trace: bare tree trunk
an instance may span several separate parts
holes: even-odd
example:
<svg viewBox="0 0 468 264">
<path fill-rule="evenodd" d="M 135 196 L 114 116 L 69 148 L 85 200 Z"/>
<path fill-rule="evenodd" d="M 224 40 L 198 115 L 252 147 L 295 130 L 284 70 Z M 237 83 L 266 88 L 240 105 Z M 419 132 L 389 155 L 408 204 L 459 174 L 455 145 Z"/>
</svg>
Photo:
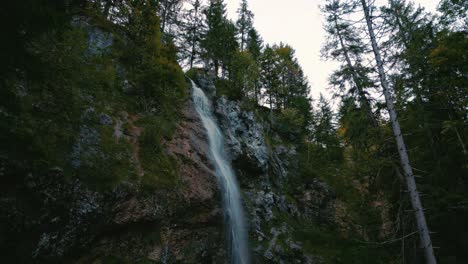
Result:
<svg viewBox="0 0 468 264">
<path fill-rule="evenodd" d="M 372 46 L 376 61 L 380 80 L 385 98 L 391 122 L 399 153 L 401 165 L 405 174 L 407 186 L 410 196 L 411 203 L 414 211 L 420 239 L 425 255 L 426 263 L 431 264 L 436 264 L 437 262 L 435 257 L 431 240 L 424 213 L 417 188 L 415 179 L 409 159 L 399 123 L 397 117 L 392 98 L 384 69 L 383 64 L 373 28 L 372 21 L 370 14 L 369 8 L 365 0 L 361 0 Z"/>
<path fill-rule="evenodd" d="M 353 65 L 350 57 L 339 28 L 338 26 L 336 14 L 334 18 L 335 25 L 336 31 L 337 29 L 337 34 L 339 38 L 340 44 L 344 52 L 345 58 L 349 68 L 351 69 L 352 77 L 354 83 L 358 91 L 359 95 L 359 100 L 361 104 L 361 105 L 365 110 L 367 113 L 368 117 L 371 122 L 373 127 L 378 127 L 378 124 L 376 119 L 372 111 L 372 109 L 368 100 L 365 94 L 362 86 L 362 82 L 360 80 L 357 72 L 354 65 Z"/>
</svg>

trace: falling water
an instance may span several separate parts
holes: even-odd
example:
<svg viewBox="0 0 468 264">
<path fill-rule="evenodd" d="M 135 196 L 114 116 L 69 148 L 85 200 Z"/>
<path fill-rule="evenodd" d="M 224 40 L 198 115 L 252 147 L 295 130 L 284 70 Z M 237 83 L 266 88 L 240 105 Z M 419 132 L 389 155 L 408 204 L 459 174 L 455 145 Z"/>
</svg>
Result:
<svg viewBox="0 0 468 264">
<path fill-rule="evenodd" d="M 193 93 L 193 98 L 196 110 L 200 116 L 204 126 L 207 131 L 211 156 L 214 163 L 216 173 L 223 195 L 223 203 L 226 226 L 227 226 L 227 236 L 232 264 L 249 264 L 246 226 L 241 203 L 239 188 L 234 173 L 230 164 L 226 158 L 223 141 L 223 136 L 213 116 L 211 103 L 202 90 L 192 81 Z"/>
</svg>

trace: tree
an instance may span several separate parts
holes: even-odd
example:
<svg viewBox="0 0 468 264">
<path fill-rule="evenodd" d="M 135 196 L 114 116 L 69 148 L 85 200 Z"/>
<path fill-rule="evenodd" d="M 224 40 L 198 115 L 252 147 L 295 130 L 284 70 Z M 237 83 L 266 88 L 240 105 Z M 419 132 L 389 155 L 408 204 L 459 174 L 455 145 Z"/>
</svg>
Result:
<svg viewBox="0 0 468 264">
<path fill-rule="evenodd" d="M 182 42 L 181 40 L 180 50 L 182 61 L 187 62 L 191 69 L 193 68 L 194 62 L 195 64 L 200 57 L 201 53 L 201 43 L 205 30 L 204 25 L 203 16 L 201 16 L 202 8 L 200 0 L 192 0 L 188 3 L 192 6 L 188 10 L 184 15 L 182 30 L 181 34 Z"/>
<path fill-rule="evenodd" d="M 253 28 L 253 18 L 254 16 L 252 12 L 248 9 L 248 5 L 247 0 L 242 0 L 239 8 L 237 12 L 238 14 L 238 19 L 236 23 L 238 34 L 239 41 L 240 45 L 240 50 L 243 52 L 247 44 L 250 30 Z"/>
<path fill-rule="evenodd" d="M 340 142 L 337 136 L 337 132 L 334 123 L 334 115 L 328 101 L 320 94 L 317 110 L 314 113 L 314 117 L 312 121 L 311 128 L 312 134 L 310 138 L 315 144 L 324 150 L 329 159 L 333 160 L 341 158 Z"/>
<path fill-rule="evenodd" d="M 220 66 L 223 66 L 223 73 L 226 69 L 226 66 L 237 48 L 237 43 L 235 37 L 235 27 L 232 22 L 229 21 L 226 16 L 226 8 L 223 0 L 211 0 L 207 9 L 205 9 L 206 21 L 206 29 L 207 29 L 202 42 L 202 47 L 204 50 L 203 56 L 208 67 L 213 69 L 213 70 L 217 77 L 219 74 Z"/>
<path fill-rule="evenodd" d="M 295 98 L 300 97 L 307 97 L 309 92 L 309 86 L 307 81 L 304 75 L 303 71 L 295 57 L 295 50 L 291 46 L 280 43 L 280 45 L 275 47 L 275 51 L 278 55 L 278 61 L 277 66 L 279 74 L 280 82 L 280 86 L 278 90 L 277 99 L 280 103 L 279 107 L 286 108 L 290 107 Z"/>
<path fill-rule="evenodd" d="M 179 18 L 182 8 L 183 0 L 156 0 L 157 4 L 157 12 L 160 18 L 160 22 L 161 32 L 167 36 L 172 39 L 175 37 L 176 30 L 180 24 Z"/>
<path fill-rule="evenodd" d="M 323 52 L 325 57 L 334 59 L 342 62 L 340 69 L 335 72 L 331 78 L 332 84 L 339 87 L 343 90 L 344 84 L 349 83 L 351 87 L 348 92 L 353 95 L 356 94 L 360 103 L 361 107 L 368 115 L 368 122 L 374 127 L 379 126 L 374 115 L 366 89 L 375 86 L 368 76 L 370 68 L 363 66 L 363 56 L 365 56 L 365 46 L 359 34 L 359 29 L 349 20 L 342 19 L 342 15 L 347 15 L 353 13 L 356 5 L 352 2 L 343 2 L 338 0 L 334 0 L 327 4 L 322 8 L 322 12 L 326 14 L 327 18 L 327 23 L 325 27 L 328 34 L 327 42 L 324 47 Z"/>
<path fill-rule="evenodd" d="M 264 50 L 260 59 L 260 67 L 262 88 L 264 89 L 264 96 L 266 96 L 265 103 L 269 105 L 270 111 L 271 113 L 275 105 L 275 94 L 280 81 L 278 77 L 278 68 L 276 67 L 277 59 L 277 55 L 274 50 L 271 46 L 267 45 Z"/>
<path fill-rule="evenodd" d="M 446 26 L 458 29 L 462 29 L 467 30 L 468 28 L 468 2 L 463 0 L 443 0 L 439 2 L 438 10 L 443 14 L 441 23 Z"/>
<path fill-rule="evenodd" d="M 257 101 L 257 97 L 255 89 L 258 82 L 259 76 L 259 68 L 255 61 L 253 60 L 252 56 L 249 52 L 243 51 L 245 52 L 238 52 L 233 56 L 233 60 L 230 67 L 230 79 L 234 86 L 241 91 L 241 96 L 244 97 L 251 98 L 253 93 L 253 97 L 256 103 Z"/>
<path fill-rule="evenodd" d="M 247 50 L 251 53 L 254 60 L 258 62 L 259 58 L 260 58 L 263 47 L 263 41 L 262 39 L 255 28 L 251 28 L 248 33 L 248 37 L 246 46 Z"/>
<path fill-rule="evenodd" d="M 399 153 L 401 165 L 405 174 L 406 182 L 410 196 L 410 200 L 414 210 L 420 238 L 422 246 L 424 250 L 427 263 L 433 264 L 437 262 L 434 253 L 432 244 L 427 225 L 425 216 L 417 189 L 415 179 L 408 155 L 406 145 L 404 141 L 394 104 L 387 78 L 386 73 L 384 69 L 384 65 L 374 31 L 373 18 L 370 12 L 370 7 L 366 2 L 366 0 L 361 0 L 361 4 L 362 6 L 373 51 L 380 81 L 382 87 L 390 118 Z"/>
<path fill-rule="evenodd" d="M 248 37 L 246 47 L 247 51 L 249 52 L 257 67 L 257 72 L 261 71 L 260 70 L 260 57 L 262 53 L 263 45 L 263 41 L 258 33 L 255 29 L 256 28 L 251 28 L 248 33 Z M 261 88 L 260 78 L 257 78 L 257 80 L 253 88 L 254 88 L 254 92 L 255 100 L 258 102 L 260 99 L 260 86 Z"/>
</svg>

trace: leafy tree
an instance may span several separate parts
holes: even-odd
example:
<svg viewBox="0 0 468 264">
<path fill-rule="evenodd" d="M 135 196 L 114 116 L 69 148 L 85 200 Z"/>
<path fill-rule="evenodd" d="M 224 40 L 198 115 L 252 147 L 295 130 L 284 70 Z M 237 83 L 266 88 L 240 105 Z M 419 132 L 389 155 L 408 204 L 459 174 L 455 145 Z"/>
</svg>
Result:
<svg viewBox="0 0 468 264">
<path fill-rule="evenodd" d="M 234 56 L 230 68 L 230 79 L 233 84 L 241 93 L 241 97 L 246 98 L 253 98 L 257 102 L 256 92 L 256 88 L 258 83 L 259 75 L 259 68 L 255 61 L 253 60 L 252 56 L 249 52 L 243 51 L 245 52 L 237 52 Z"/>
</svg>

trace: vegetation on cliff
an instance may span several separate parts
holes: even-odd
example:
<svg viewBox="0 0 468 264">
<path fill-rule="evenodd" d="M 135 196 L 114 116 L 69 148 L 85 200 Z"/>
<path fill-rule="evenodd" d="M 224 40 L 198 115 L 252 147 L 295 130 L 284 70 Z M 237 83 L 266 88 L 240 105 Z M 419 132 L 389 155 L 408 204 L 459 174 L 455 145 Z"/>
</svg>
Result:
<svg viewBox="0 0 468 264">
<path fill-rule="evenodd" d="M 334 200 L 333 208 L 318 208 L 316 220 L 296 219 L 289 213 L 275 209 L 276 219 L 261 224 L 264 230 L 274 230 L 285 223 L 292 228 L 293 238 L 302 243 L 304 251 L 329 263 L 423 263 L 423 253 L 419 248 L 415 222 L 392 133 L 391 121 L 379 96 L 383 79 L 377 76 L 377 68 L 388 75 L 389 87 L 383 87 L 391 92 L 418 185 L 433 243 L 436 248 L 435 254 L 441 263 L 463 263 L 467 261 L 468 236 L 465 224 L 468 220 L 467 111 L 467 57 L 466 6 L 463 1 L 443 0 L 439 7 L 442 17 L 436 17 L 403 0 L 390 0 L 387 5 L 365 4 L 374 15 L 363 13 L 376 29 L 380 52 L 386 55 L 383 62 L 373 59 L 367 35 L 356 16 L 361 11 L 361 0 L 328 0 L 322 9 L 327 21 L 326 30 L 329 36 L 323 50 L 324 57 L 340 62 L 340 67 L 329 79 L 339 104 L 336 112 L 322 96 L 314 101 L 310 96 L 310 86 L 291 46 L 285 43 L 265 44 L 253 24 L 254 16 L 245 0 L 241 1 L 236 23 L 228 19 L 224 1 L 136 0 L 39 1 L 38 0 L 6 1 L 0 10 L 0 24 L 4 37 L 0 43 L 0 175 L 2 180 L 0 210 L 0 250 L 8 261 L 22 255 L 20 261 L 26 262 L 33 256 L 22 253 L 33 252 L 41 232 L 57 224 L 38 225 L 45 210 L 67 211 L 67 193 L 59 186 L 80 182 L 87 189 L 105 195 L 127 182 L 139 187 L 138 196 L 149 197 L 157 191 L 164 190 L 179 194 L 181 161 L 168 153 L 166 145 L 180 126 L 181 110 L 186 102 L 188 89 L 182 68 L 186 68 L 188 77 L 213 78 L 217 95 L 239 103 L 243 111 L 252 111 L 259 122 L 270 155 L 280 148 L 286 161 L 292 157 L 296 163 L 286 179 L 273 179 L 275 190 L 280 190 L 284 199 L 296 205 L 310 186 L 322 186 L 317 180 L 327 183 L 333 192 L 324 187 L 315 192 Z M 30 191 L 48 188 L 33 181 L 45 177 L 63 193 L 64 204 L 52 209 L 47 207 L 54 194 Z M 244 178 L 255 178 L 258 169 L 245 162 L 237 162 L 238 170 L 246 172 Z M 145 239 L 161 243 L 160 223 L 147 224 L 156 230 Z M 274 237 L 282 245 L 287 243 L 285 235 L 278 231 Z M 266 245 L 270 241 L 253 241 L 253 246 Z"/>
</svg>

